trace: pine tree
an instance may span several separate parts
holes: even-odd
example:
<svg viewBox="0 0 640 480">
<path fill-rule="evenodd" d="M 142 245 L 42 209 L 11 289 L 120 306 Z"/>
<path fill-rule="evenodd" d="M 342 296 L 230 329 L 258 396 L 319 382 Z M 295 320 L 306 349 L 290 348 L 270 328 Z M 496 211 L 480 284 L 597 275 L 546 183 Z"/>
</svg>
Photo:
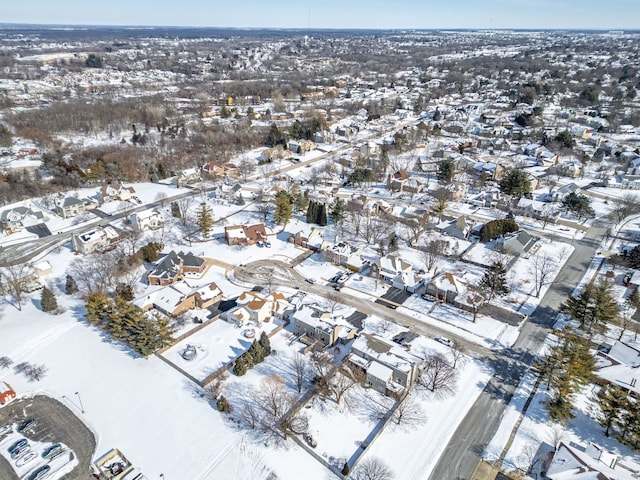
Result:
<svg viewBox="0 0 640 480">
<path fill-rule="evenodd" d="M 65 287 L 65 292 L 67 295 L 71 295 L 78 292 L 78 288 L 77 284 L 75 280 L 71 275 L 67 274 L 66 278 Z"/>
<path fill-rule="evenodd" d="M 274 220 L 276 224 L 280 224 L 284 225 L 292 218 L 293 214 L 293 210 L 292 199 L 290 195 L 282 189 L 276 196 L 275 200 L 275 204 L 276 208 L 274 215 Z"/>
<path fill-rule="evenodd" d="M 265 356 L 265 352 L 262 346 L 255 338 L 247 353 L 253 361 L 252 360 L 253 365 L 260 363 L 264 360 Z"/>
<path fill-rule="evenodd" d="M 611 281 L 603 280 L 596 284 L 588 284 L 578 297 L 570 297 L 566 302 L 561 305 L 561 312 L 569 315 L 580 323 L 580 328 L 586 328 L 589 334 L 594 327 L 597 332 L 602 332 L 606 329 L 606 325 L 614 321 L 618 316 L 620 312 L 620 308 L 613 294 Z"/>
<path fill-rule="evenodd" d="M 340 225 L 343 221 L 345 217 L 345 201 L 338 197 L 337 196 L 331 206 L 330 215 L 334 223 Z"/>
<path fill-rule="evenodd" d="M 444 185 L 450 184 L 453 180 L 455 173 L 455 169 L 456 169 L 454 161 L 450 159 L 446 159 L 439 162 L 438 165 L 437 178 L 440 183 Z"/>
<path fill-rule="evenodd" d="M 209 206 L 203 201 L 200 205 L 200 207 L 197 213 L 197 223 L 199 230 L 204 238 L 208 238 L 212 227 L 213 227 L 214 221 Z"/>
<path fill-rule="evenodd" d="M 616 426 L 623 418 L 622 414 L 627 402 L 627 392 L 617 385 L 608 385 L 599 395 L 599 404 L 602 411 L 602 415 L 598 420 L 601 425 L 606 428 L 605 432 L 605 436 L 609 437 L 611 428 Z"/>
<path fill-rule="evenodd" d="M 171 202 L 171 213 L 174 218 L 181 218 L 181 211 L 178 202 L 174 201 L 175 202 Z"/>
<path fill-rule="evenodd" d="M 220 395 L 216 402 L 216 404 L 218 411 L 223 412 L 229 412 L 230 410 L 230 406 L 226 398 L 224 395 Z"/>
<path fill-rule="evenodd" d="M 85 306 L 87 312 L 85 316 L 89 322 L 102 328 L 105 328 L 108 324 L 110 320 L 109 318 L 111 313 L 115 307 L 112 300 L 102 293 L 92 293 L 87 296 Z"/>
<path fill-rule="evenodd" d="M 268 355 L 271 351 L 270 340 L 267 334 L 263 331 L 259 339 L 259 343 L 263 350 L 267 354 L 264 356 Z"/>
<path fill-rule="evenodd" d="M 316 223 L 320 226 L 326 226 L 327 224 L 327 208 L 326 203 L 322 203 L 317 214 Z"/>
<path fill-rule="evenodd" d="M 479 285 L 480 289 L 487 293 L 489 302 L 496 296 L 503 296 L 510 292 L 506 279 L 506 270 L 504 266 L 501 262 L 494 262 L 488 269 Z"/>
<path fill-rule="evenodd" d="M 41 297 L 41 307 L 42 311 L 46 312 L 50 312 L 56 310 L 58 306 L 57 300 L 54 293 L 50 289 L 45 286 L 42 290 Z"/>
<path fill-rule="evenodd" d="M 246 359 L 245 354 L 244 354 L 239 357 L 235 361 L 233 369 L 233 373 L 237 376 L 243 376 L 247 371 L 249 367 L 248 367 Z"/>
<path fill-rule="evenodd" d="M 350 471 L 349 467 L 348 462 L 345 461 L 344 465 L 341 471 L 342 475 L 347 476 L 350 472 Z"/>
<path fill-rule="evenodd" d="M 142 356 L 147 357 L 163 346 L 162 342 L 158 333 L 158 327 L 154 321 L 143 315 L 136 324 L 135 331 L 130 343 L 131 347 Z"/>
</svg>

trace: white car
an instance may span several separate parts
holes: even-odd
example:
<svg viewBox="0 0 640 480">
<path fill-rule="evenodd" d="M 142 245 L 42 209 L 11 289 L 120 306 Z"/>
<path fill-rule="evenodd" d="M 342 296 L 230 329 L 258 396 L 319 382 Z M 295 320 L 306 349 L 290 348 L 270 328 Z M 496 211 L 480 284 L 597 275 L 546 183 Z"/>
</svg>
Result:
<svg viewBox="0 0 640 480">
<path fill-rule="evenodd" d="M 0 436 L 4 435 L 13 431 L 13 424 L 10 424 L 0 427 Z"/>
<path fill-rule="evenodd" d="M 31 452 L 17 459 L 15 463 L 17 468 L 19 468 L 34 460 L 34 459 L 38 457 L 38 456 L 37 452 Z"/>
<path fill-rule="evenodd" d="M 453 347 L 454 346 L 453 342 L 449 339 L 445 337 L 439 337 L 434 339 L 436 340 L 436 341 L 444 345 L 449 347 Z"/>
</svg>

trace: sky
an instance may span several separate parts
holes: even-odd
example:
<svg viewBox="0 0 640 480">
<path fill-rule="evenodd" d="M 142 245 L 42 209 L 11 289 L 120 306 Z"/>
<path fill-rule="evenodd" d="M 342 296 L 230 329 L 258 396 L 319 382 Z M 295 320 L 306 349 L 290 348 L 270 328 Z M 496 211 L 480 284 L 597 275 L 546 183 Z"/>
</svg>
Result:
<svg viewBox="0 0 640 480">
<path fill-rule="evenodd" d="M 377 28 L 391 29 L 418 28 L 424 29 L 477 28 L 588 29 L 610 30 L 627 29 L 640 29 L 640 0 L 394 0 L 187 0 L 0 0 L 0 23 L 60 24 L 65 25 L 123 25 L 280 28 Z"/>
</svg>

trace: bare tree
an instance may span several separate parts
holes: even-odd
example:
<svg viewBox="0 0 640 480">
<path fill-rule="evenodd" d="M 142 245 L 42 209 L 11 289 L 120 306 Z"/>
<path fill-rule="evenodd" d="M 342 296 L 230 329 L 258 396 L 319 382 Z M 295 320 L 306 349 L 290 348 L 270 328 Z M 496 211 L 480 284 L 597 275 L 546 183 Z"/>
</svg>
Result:
<svg viewBox="0 0 640 480">
<path fill-rule="evenodd" d="M 356 467 L 351 476 L 352 480 L 393 480 L 394 476 L 391 469 L 379 459 L 375 458 L 366 458 Z"/>
<path fill-rule="evenodd" d="M 324 303 L 331 313 L 331 315 L 334 315 L 336 309 L 342 305 L 340 297 L 335 291 L 330 291 L 325 298 Z"/>
<path fill-rule="evenodd" d="M 532 473 L 535 466 L 537 464 L 543 459 L 537 456 L 538 449 L 537 444 L 533 443 L 527 443 L 523 448 L 518 456 L 516 461 L 520 464 L 520 469 L 528 474 Z"/>
<path fill-rule="evenodd" d="M 425 265 L 427 272 L 429 272 L 434 268 L 436 264 L 438 259 L 443 256 L 446 250 L 447 246 L 447 242 L 442 240 L 433 240 L 428 242 L 424 250 L 422 250 L 422 259 Z"/>
<path fill-rule="evenodd" d="M 252 399 L 248 399 L 243 405 L 240 409 L 240 421 L 244 423 L 247 427 L 251 429 L 255 429 L 261 422 L 261 412 L 258 406 Z"/>
<path fill-rule="evenodd" d="M 442 353 L 436 353 L 427 357 L 420 378 L 420 383 L 433 392 L 448 393 L 453 393 L 456 388 L 456 384 L 458 376 L 457 372 Z"/>
<path fill-rule="evenodd" d="M 457 343 L 450 351 L 452 356 L 452 367 L 456 370 L 458 365 L 463 366 L 466 362 L 467 358 L 465 354 L 465 350 L 463 346 Z"/>
<path fill-rule="evenodd" d="M 558 271 L 558 262 L 556 258 L 544 253 L 539 253 L 534 256 L 529 269 L 529 273 L 533 276 L 535 291 L 535 296 L 539 297 L 542 289 L 546 286 L 552 283 L 554 274 Z"/>
<path fill-rule="evenodd" d="M 258 391 L 253 394 L 254 401 L 260 406 L 264 413 L 262 417 L 264 427 L 273 428 L 281 418 L 290 408 L 294 400 L 287 390 L 286 385 L 282 378 L 276 375 L 267 378 L 262 382 Z"/>
<path fill-rule="evenodd" d="M 162 208 L 164 208 L 166 203 L 167 197 L 167 196 L 166 192 L 162 191 L 158 192 L 155 198 L 155 202 Z"/>
<path fill-rule="evenodd" d="M 554 448 L 554 451 L 558 449 L 561 443 L 567 438 L 567 433 L 564 426 L 556 423 L 554 424 L 550 433 L 550 441 Z"/>
<path fill-rule="evenodd" d="M 339 367 L 331 378 L 326 380 L 323 391 L 338 404 L 340 404 L 346 393 L 358 384 L 358 376 L 351 368 L 344 366 Z"/>
<path fill-rule="evenodd" d="M 409 232 L 409 243 L 411 246 L 416 245 L 419 241 L 421 236 L 427 231 L 429 227 L 430 217 L 430 213 L 426 211 L 420 215 L 413 215 L 405 217 L 401 222 L 405 225 Z"/>
<path fill-rule="evenodd" d="M 71 262 L 68 272 L 83 290 L 88 293 L 93 293 L 104 292 L 113 285 L 116 269 L 117 260 L 115 256 L 110 253 L 104 254 L 93 254 L 82 257 L 78 257 Z"/>
<path fill-rule="evenodd" d="M 0 368 L 7 368 L 11 365 L 13 364 L 13 360 L 9 357 L 5 356 L 1 356 L 3 357 L 0 357 Z"/>
<path fill-rule="evenodd" d="M 331 356 L 326 352 L 312 352 L 310 356 L 312 368 L 316 377 L 316 381 L 321 378 L 326 377 L 330 373 L 334 366 L 333 360 Z"/>
<path fill-rule="evenodd" d="M 304 355 L 300 353 L 296 353 L 293 357 L 291 367 L 292 367 L 293 375 L 297 390 L 300 393 L 303 387 L 305 379 L 308 377 L 310 369 L 308 360 Z"/>
<path fill-rule="evenodd" d="M 24 373 L 25 373 L 26 377 L 31 381 L 40 381 L 46 374 L 49 368 L 44 365 L 31 365 L 30 368 L 26 369 Z"/>
<path fill-rule="evenodd" d="M 424 411 L 420 404 L 417 401 L 414 395 L 409 394 L 398 406 L 393 415 L 392 419 L 397 425 L 414 426 L 426 422 L 426 416 Z"/>
<path fill-rule="evenodd" d="M 179 208 L 180 218 L 179 216 L 181 222 L 184 227 L 186 227 L 190 217 L 189 211 L 195 201 L 194 197 L 192 195 L 188 195 L 176 201 Z"/>
<path fill-rule="evenodd" d="M 0 273 L 0 278 L 5 285 L 4 287 L 9 294 L 13 297 L 17 310 L 22 310 L 22 305 L 23 295 L 30 281 L 31 269 L 30 264 L 19 264 L 19 265 L 4 267 Z"/>
<path fill-rule="evenodd" d="M 255 168 L 255 163 L 250 160 L 244 156 L 243 156 L 237 166 L 238 173 L 239 173 L 243 183 L 246 183 L 249 177 L 254 172 Z"/>
</svg>

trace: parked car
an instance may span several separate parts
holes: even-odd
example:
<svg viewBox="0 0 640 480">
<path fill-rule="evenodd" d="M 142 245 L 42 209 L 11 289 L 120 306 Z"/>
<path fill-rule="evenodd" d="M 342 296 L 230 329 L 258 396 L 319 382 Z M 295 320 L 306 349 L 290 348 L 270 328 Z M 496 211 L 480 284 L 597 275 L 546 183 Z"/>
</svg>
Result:
<svg viewBox="0 0 640 480">
<path fill-rule="evenodd" d="M 57 443 L 52 445 L 44 450 L 42 454 L 42 457 L 46 459 L 52 458 L 58 454 L 62 452 L 63 448 L 61 444 Z"/>
<path fill-rule="evenodd" d="M 449 339 L 445 337 L 437 337 L 439 338 L 435 338 L 435 340 L 444 345 L 449 347 L 453 347 L 454 346 L 453 342 Z"/>
<path fill-rule="evenodd" d="M 316 283 L 316 279 L 312 278 L 305 278 L 305 280 L 307 283 L 314 284 Z"/>
<path fill-rule="evenodd" d="M 49 465 L 45 465 L 41 467 L 40 467 L 31 473 L 31 474 L 28 478 L 28 480 L 38 480 L 42 479 L 46 475 L 47 475 L 51 468 Z"/>
<path fill-rule="evenodd" d="M 36 426 L 37 423 L 36 419 L 32 418 L 26 420 L 19 425 L 17 431 L 20 432 L 30 429 Z"/>
<path fill-rule="evenodd" d="M 21 439 L 17 441 L 8 448 L 8 452 L 11 453 L 15 450 L 15 449 L 20 448 L 28 444 L 28 440 L 24 438 Z"/>
<path fill-rule="evenodd" d="M 21 467 L 32 461 L 39 456 L 38 455 L 37 453 L 32 451 L 25 455 L 17 459 L 15 463 L 16 467 L 20 468 Z"/>
<path fill-rule="evenodd" d="M 13 431 L 13 424 L 10 424 L 0 427 L 0 436 L 10 433 Z"/>
<path fill-rule="evenodd" d="M 31 447 L 27 444 L 15 449 L 11 452 L 11 458 L 13 459 L 17 459 L 21 457 L 31 451 Z"/>
<path fill-rule="evenodd" d="M 270 248 L 271 248 L 271 243 L 267 241 L 265 241 L 264 244 L 265 247 Z"/>
</svg>

